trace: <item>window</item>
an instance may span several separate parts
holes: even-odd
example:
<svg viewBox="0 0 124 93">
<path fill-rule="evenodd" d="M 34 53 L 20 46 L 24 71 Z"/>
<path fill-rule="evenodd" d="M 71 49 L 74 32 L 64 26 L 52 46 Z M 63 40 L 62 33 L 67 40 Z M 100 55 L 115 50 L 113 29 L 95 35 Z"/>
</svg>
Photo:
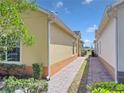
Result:
<svg viewBox="0 0 124 93">
<path fill-rule="evenodd" d="M 19 62 L 20 60 L 20 44 L 17 44 L 16 48 L 15 48 L 10 51 L 5 51 L 7 52 L 0 51 L 0 57 L 1 59 L 0 60 L 3 62 Z"/>
</svg>

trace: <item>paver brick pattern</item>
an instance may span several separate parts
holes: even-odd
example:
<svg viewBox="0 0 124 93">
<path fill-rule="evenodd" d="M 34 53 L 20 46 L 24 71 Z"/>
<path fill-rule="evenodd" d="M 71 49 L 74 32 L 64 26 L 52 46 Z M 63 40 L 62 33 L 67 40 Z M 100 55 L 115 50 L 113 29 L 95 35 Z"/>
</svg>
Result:
<svg viewBox="0 0 124 93">
<path fill-rule="evenodd" d="M 68 65 L 66 66 L 60 71 L 52 77 L 51 78 L 51 79 L 48 83 L 48 93 L 67 93 L 69 87 L 73 81 L 73 80 L 75 76 L 79 70 L 81 65 L 83 62 L 83 60 L 86 58 L 80 57 L 78 58 L 74 61 Z"/>
<path fill-rule="evenodd" d="M 90 60 L 89 67 L 89 71 L 87 81 L 88 84 L 92 84 L 91 83 L 100 81 L 103 82 L 108 82 L 113 81 L 112 78 L 102 64 L 103 63 L 100 63 L 98 58 L 96 57 L 91 57 Z"/>
</svg>

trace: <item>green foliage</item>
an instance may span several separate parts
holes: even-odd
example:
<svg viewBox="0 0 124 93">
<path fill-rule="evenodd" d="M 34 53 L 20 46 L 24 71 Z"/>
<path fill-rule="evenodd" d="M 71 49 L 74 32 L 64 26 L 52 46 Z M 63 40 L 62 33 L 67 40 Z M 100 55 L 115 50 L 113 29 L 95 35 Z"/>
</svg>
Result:
<svg viewBox="0 0 124 93">
<path fill-rule="evenodd" d="M 124 92 L 124 84 L 118 84 L 115 88 L 115 90 L 123 90 Z"/>
<path fill-rule="evenodd" d="M 89 93 L 120 93 L 122 90 L 124 93 L 124 84 L 120 84 L 113 82 L 96 82 L 91 85 L 89 85 L 87 86 L 90 91 Z"/>
<path fill-rule="evenodd" d="M 102 88 L 97 88 L 99 89 L 95 89 L 90 93 L 110 93 L 110 91 L 106 89 Z"/>
<path fill-rule="evenodd" d="M 48 89 L 48 85 L 46 81 L 44 80 L 36 80 L 32 78 L 28 79 L 18 79 L 14 77 L 10 77 L 7 79 L 5 79 L 5 88 L 4 86 L 3 90 L 8 91 L 9 91 L 9 93 L 11 92 L 14 93 L 14 91 L 18 89 L 22 89 L 24 92 L 25 93 L 30 93 L 28 92 L 33 93 L 37 93 L 46 92 Z"/>
<path fill-rule="evenodd" d="M 81 52 L 81 56 L 85 56 L 87 53 L 87 51 L 83 49 Z"/>
<path fill-rule="evenodd" d="M 38 79 L 40 79 L 42 77 L 43 71 L 43 65 L 41 64 L 36 63 L 32 65 L 33 67 L 33 78 Z"/>
<path fill-rule="evenodd" d="M 12 69 L 20 68 L 21 69 L 25 67 L 25 65 L 23 64 L 10 64 L 4 63 L 0 63 L 0 68 L 3 67 L 1 68 Z"/>
<path fill-rule="evenodd" d="M 38 7 L 37 6 L 35 1 L 37 0 L 14 0 L 14 3 L 16 7 L 19 12 L 22 12 L 28 9 L 37 10 Z"/>
<path fill-rule="evenodd" d="M 24 0 L 0 0 L 0 50 L 6 51 L 15 48 L 16 44 L 20 41 L 24 44 L 28 45 L 32 45 L 33 41 L 33 36 L 31 36 L 27 28 L 24 24 L 20 14 L 21 14 L 22 11 L 29 9 L 33 9 L 33 10 L 37 8 L 34 1 Z"/>
</svg>

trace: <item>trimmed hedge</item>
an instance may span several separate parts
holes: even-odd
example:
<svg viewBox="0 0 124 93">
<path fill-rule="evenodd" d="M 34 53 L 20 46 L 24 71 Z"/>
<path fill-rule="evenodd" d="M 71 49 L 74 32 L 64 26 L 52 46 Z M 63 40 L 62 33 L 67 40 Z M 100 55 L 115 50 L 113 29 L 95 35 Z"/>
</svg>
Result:
<svg viewBox="0 0 124 93">
<path fill-rule="evenodd" d="M 14 76 L 18 78 L 27 78 L 31 77 L 31 73 L 30 75 L 29 73 L 25 71 L 26 66 L 23 64 L 10 64 L 4 63 L 0 63 L 0 74 L 1 78 L 12 76 Z"/>
<path fill-rule="evenodd" d="M 88 85 L 88 88 L 90 92 L 88 93 L 124 93 L 124 84 L 120 84 L 113 82 L 96 82 L 91 85 Z"/>
<path fill-rule="evenodd" d="M 41 79 L 43 75 L 43 65 L 41 64 L 36 63 L 32 65 L 33 69 L 33 78 L 36 79 Z"/>
<path fill-rule="evenodd" d="M 0 63 L 0 78 L 2 78 L 11 76 L 15 76 L 17 78 L 21 79 L 22 78 L 27 79 L 33 77 L 35 79 L 41 79 L 43 75 L 43 65 L 41 64 L 37 64 L 39 63 L 32 64 L 32 71 L 34 72 L 30 73 L 27 71 L 26 70 L 26 66 L 23 64 L 14 64 Z"/>
<path fill-rule="evenodd" d="M 86 50 L 82 50 L 81 52 L 81 56 L 85 56 L 87 53 L 87 51 Z"/>
</svg>

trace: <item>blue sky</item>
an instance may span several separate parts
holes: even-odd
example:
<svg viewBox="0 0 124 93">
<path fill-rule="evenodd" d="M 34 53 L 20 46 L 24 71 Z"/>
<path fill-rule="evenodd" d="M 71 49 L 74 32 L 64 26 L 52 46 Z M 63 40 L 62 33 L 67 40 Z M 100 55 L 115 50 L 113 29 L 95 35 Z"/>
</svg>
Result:
<svg viewBox="0 0 124 93">
<path fill-rule="evenodd" d="M 94 39 L 94 32 L 96 28 L 98 28 L 99 25 L 103 16 L 104 12 L 106 7 L 115 1 L 116 0 L 37 0 L 37 4 L 42 7 L 51 11 L 55 12 L 62 21 L 73 31 L 77 30 L 80 31 L 81 31 L 82 35 L 82 40 L 87 43 L 85 44 L 88 46 L 89 46 L 91 41 L 92 43 Z"/>
</svg>

